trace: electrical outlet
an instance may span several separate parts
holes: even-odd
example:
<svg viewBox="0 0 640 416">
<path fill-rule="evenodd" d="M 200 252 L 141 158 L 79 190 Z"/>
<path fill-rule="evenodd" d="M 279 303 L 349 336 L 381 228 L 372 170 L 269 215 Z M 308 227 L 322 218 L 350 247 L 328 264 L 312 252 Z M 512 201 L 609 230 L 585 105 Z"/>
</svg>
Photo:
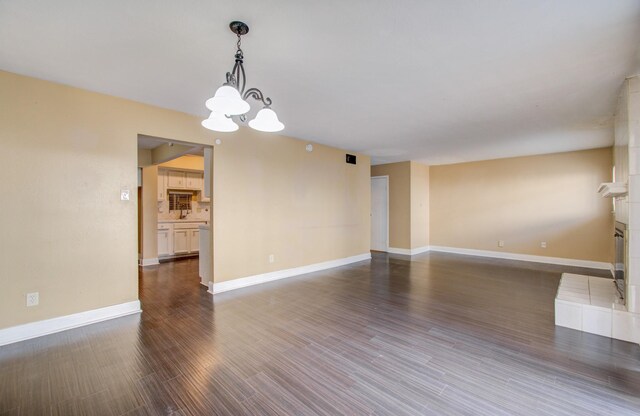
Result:
<svg viewBox="0 0 640 416">
<path fill-rule="evenodd" d="M 27 307 L 36 306 L 39 304 L 39 292 L 35 292 L 31 293 L 26 294 L 26 305 Z"/>
<path fill-rule="evenodd" d="M 504 240 L 499 240 L 498 242 L 498 246 L 500 247 L 504 247 Z"/>
<path fill-rule="evenodd" d="M 547 242 L 543 241 L 540 243 L 540 247 L 543 248 L 547 248 Z"/>
<path fill-rule="evenodd" d="M 274 263 L 275 259 L 274 255 L 272 254 L 270 254 L 269 257 L 269 263 Z"/>
</svg>

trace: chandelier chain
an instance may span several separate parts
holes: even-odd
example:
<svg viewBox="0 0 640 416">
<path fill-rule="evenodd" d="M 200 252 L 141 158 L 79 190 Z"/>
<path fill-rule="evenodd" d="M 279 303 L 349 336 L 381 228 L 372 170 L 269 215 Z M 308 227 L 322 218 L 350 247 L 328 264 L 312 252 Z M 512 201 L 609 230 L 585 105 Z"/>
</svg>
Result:
<svg viewBox="0 0 640 416">
<path fill-rule="evenodd" d="M 239 34 L 237 34 L 237 46 L 236 57 L 240 56 L 241 57 L 243 56 L 243 52 L 241 48 L 241 35 Z"/>
</svg>

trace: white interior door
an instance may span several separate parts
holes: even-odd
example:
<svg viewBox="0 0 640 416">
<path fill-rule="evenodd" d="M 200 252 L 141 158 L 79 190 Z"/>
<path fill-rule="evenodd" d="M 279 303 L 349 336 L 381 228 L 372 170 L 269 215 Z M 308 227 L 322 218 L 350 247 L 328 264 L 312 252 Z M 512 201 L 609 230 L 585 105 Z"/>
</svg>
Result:
<svg viewBox="0 0 640 416">
<path fill-rule="evenodd" d="M 383 251 L 387 251 L 388 247 L 388 176 L 381 177 L 371 177 L 371 250 Z"/>
</svg>

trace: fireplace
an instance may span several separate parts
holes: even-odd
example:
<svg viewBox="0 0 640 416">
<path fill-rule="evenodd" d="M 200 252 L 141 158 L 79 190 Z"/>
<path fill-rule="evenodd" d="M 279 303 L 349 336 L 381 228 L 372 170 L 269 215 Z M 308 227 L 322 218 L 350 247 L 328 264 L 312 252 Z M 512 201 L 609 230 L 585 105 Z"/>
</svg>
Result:
<svg viewBox="0 0 640 416">
<path fill-rule="evenodd" d="M 626 268 L 627 260 L 626 262 L 627 250 L 627 235 L 626 224 L 616 221 L 615 224 L 615 231 L 614 235 L 615 241 L 615 252 L 614 275 L 616 286 L 621 299 L 626 299 L 626 283 L 625 279 L 626 275 Z"/>
</svg>

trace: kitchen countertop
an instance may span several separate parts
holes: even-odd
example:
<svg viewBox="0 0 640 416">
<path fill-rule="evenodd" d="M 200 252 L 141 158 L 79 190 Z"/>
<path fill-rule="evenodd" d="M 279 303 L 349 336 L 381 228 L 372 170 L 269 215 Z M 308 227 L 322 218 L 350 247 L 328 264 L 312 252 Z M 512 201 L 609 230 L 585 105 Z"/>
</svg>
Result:
<svg viewBox="0 0 640 416">
<path fill-rule="evenodd" d="M 202 219 L 158 219 L 158 223 L 174 223 L 193 222 L 203 222 L 208 223 L 208 220 Z"/>
</svg>

